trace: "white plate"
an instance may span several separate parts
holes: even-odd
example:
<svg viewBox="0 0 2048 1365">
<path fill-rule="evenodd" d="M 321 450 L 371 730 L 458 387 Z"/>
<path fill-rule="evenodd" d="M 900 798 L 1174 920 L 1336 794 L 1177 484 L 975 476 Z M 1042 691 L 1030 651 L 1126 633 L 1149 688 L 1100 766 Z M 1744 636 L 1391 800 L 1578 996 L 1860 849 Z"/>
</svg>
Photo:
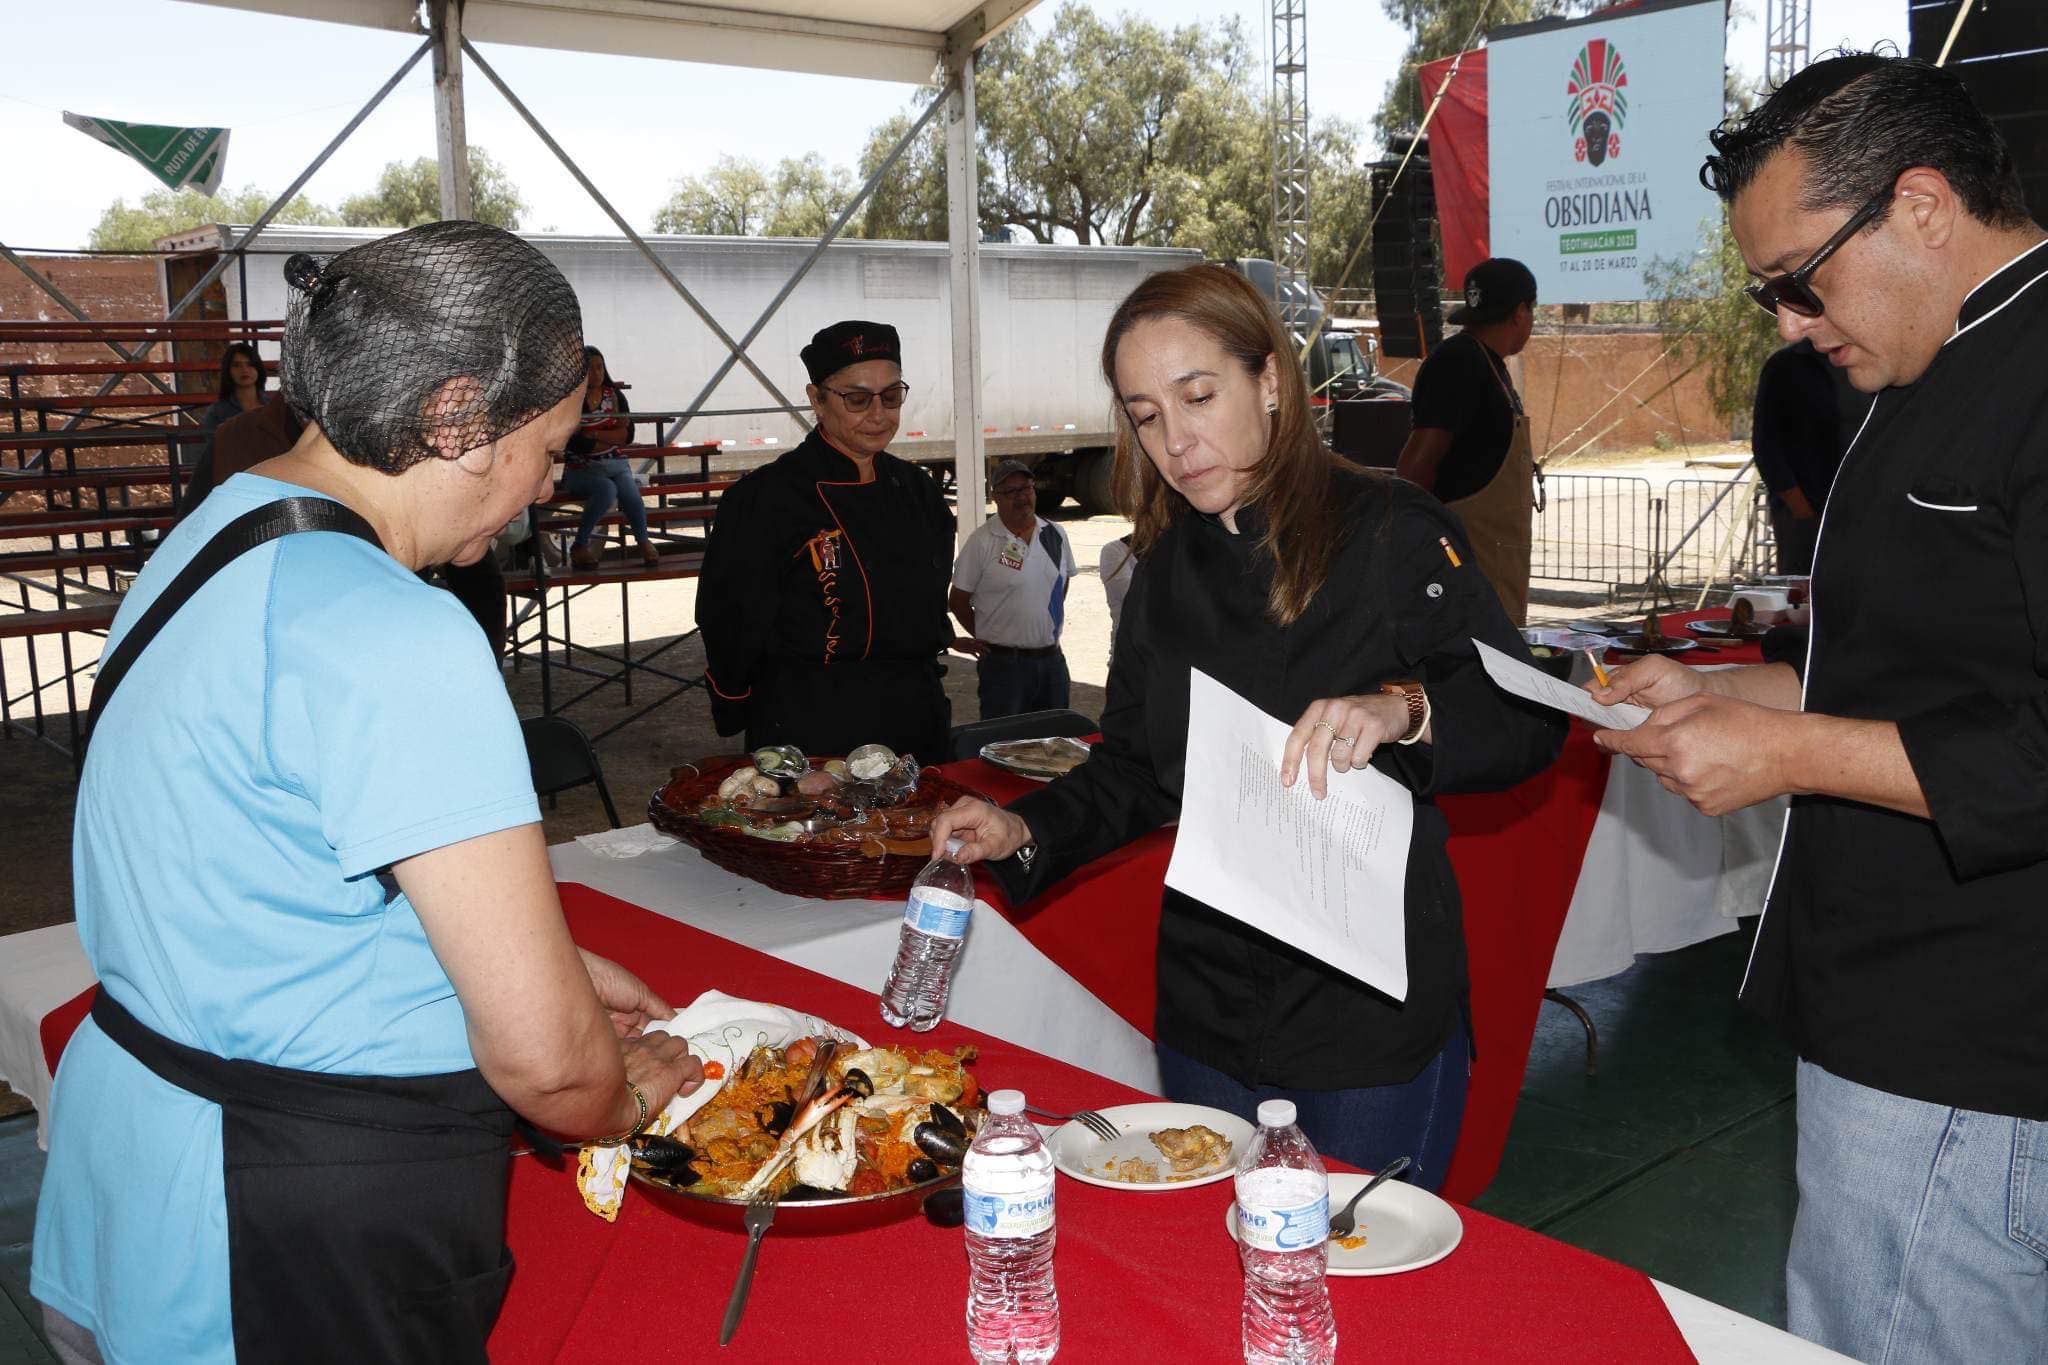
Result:
<svg viewBox="0 0 2048 1365">
<path fill-rule="evenodd" d="M 1107 1142 L 1078 1122 L 1069 1122 L 1055 1132 L 1049 1142 L 1058 1169 L 1072 1178 L 1111 1189 L 1151 1191 L 1185 1189 L 1233 1178 L 1237 1159 L 1256 1133 L 1252 1125 L 1227 1112 L 1201 1106 L 1161 1101 L 1115 1106 L 1099 1111 L 1123 1133 L 1115 1142 Z M 1230 1156 L 1211 1172 L 1176 1180 L 1133 1182 L 1113 1180 L 1104 1169 L 1130 1157 L 1155 1162 L 1164 1173 L 1171 1166 L 1150 1140 L 1149 1133 L 1168 1128 L 1182 1128 L 1202 1123 L 1231 1142 Z"/>
<path fill-rule="evenodd" d="M 1358 1206 L 1355 1234 L 1366 1236 L 1366 1243 L 1352 1250 L 1331 1242 L 1327 1273 L 1333 1276 L 1375 1276 L 1399 1273 L 1431 1265 L 1449 1255 L 1462 1239 L 1462 1222 L 1454 1207 L 1435 1195 L 1394 1178 L 1376 1190 Z M 1330 1207 L 1334 1215 L 1370 1178 L 1363 1174 L 1339 1172 L 1329 1176 Z M 1225 1211 L 1226 1228 L 1234 1241 L 1237 1234 L 1234 1204 Z"/>
</svg>

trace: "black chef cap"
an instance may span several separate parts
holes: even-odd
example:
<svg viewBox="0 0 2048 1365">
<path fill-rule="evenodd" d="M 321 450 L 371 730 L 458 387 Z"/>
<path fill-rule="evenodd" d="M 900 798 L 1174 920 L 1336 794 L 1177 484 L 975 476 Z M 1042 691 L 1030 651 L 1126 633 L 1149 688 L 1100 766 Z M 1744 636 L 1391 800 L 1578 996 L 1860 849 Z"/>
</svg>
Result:
<svg viewBox="0 0 2048 1365">
<path fill-rule="evenodd" d="M 801 357 L 812 384 L 821 385 L 831 376 L 852 365 L 873 360 L 885 360 L 901 364 L 900 340 L 895 327 L 870 321 L 849 320 L 836 323 L 816 333 L 811 343 L 802 350 Z"/>
</svg>

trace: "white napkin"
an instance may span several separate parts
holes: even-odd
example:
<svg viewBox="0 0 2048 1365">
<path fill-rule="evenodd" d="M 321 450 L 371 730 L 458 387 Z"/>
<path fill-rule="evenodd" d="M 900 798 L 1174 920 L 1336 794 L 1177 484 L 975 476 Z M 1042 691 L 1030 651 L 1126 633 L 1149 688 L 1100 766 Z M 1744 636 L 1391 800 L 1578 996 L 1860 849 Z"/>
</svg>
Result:
<svg viewBox="0 0 2048 1365">
<path fill-rule="evenodd" d="M 710 989 L 671 1019 L 650 1022 L 647 1032 L 667 1032 L 686 1039 L 692 1054 L 707 1063 L 718 1063 L 727 1077 L 760 1045 L 779 1047 L 804 1036 L 828 1036 L 862 1050 L 869 1046 L 865 1039 L 811 1015 L 772 1004 L 736 998 Z M 578 1184 L 587 1207 L 609 1221 L 615 1219 L 622 1203 L 630 1166 L 630 1148 L 623 1145 L 603 1148 L 586 1147 L 580 1152 Z M 717 1080 L 707 1079 L 694 1094 L 673 1098 L 646 1130 L 664 1136 L 674 1133 L 719 1092 L 724 1076 Z"/>
<path fill-rule="evenodd" d="M 607 857 L 623 859 L 635 857 L 647 852 L 658 851 L 677 843 L 676 839 L 658 830 L 651 824 L 644 823 L 636 826 L 577 836 L 575 842 L 592 853 Z"/>
</svg>

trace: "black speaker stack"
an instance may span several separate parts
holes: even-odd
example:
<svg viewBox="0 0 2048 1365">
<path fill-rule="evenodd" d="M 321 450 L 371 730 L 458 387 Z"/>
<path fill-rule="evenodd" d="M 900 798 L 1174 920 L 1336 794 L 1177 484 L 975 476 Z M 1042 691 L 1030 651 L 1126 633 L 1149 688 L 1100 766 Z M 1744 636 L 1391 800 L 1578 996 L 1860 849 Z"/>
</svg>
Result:
<svg viewBox="0 0 2048 1365">
<path fill-rule="evenodd" d="M 1932 61 L 1939 57 L 1962 6 L 1970 8 L 1946 61 L 1998 129 L 2012 151 L 2023 179 L 2028 207 L 2036 222 L 2048 224 L 2048 0 L 1912 0 L 1909 7 L 1910 55 Z"/>
<path fill-rule="evenodd" d="M 1442 340 L 1441 271 L 1433 184 L 1426 137 L 1418 141 L 1403 170 L 1400 163 L 1409 146 L 1399 138 L 1389 147 L 1390 159 L 1370 166 L 1370 185 L 1376 213 L 1371 242 L 1371 273 L 1382 355 L 1398 358 L 1426 357 Z"/>
</svg>

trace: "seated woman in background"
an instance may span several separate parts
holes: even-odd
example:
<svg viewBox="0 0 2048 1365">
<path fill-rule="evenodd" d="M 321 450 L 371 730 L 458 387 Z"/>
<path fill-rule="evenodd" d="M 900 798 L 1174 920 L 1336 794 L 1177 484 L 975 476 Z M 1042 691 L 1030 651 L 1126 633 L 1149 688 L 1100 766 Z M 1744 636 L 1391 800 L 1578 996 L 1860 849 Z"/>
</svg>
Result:
<svg viewBox="0 0 2048 1365">
<path fill-rule="evenodd" d="M 670 1007 L 632 974 L 572 942 L 551 874 L 519 722 L 487 644 L 458 604 L 417 576 L 429 564 L 475 564 L 513 513 L 551 492 L 553 458 L 576 428 L 585 386 L 579 309 L 568 283 L 542 253 L 498 228 L 450 220 L 364 244 L 327 261 L 291 256 L 283 381 L 306 426 L 292 450 L 227 479 L 166 539 L 124 598 L 94 690 L 95 723 L 75 805 L 77 924 L 101 990 L 58 1067 L 30 1278 L 54 1337 L 81 1358 L 117 1361 L 481 1361 L 512 1267 L 503 1236 L 512 1114 L 571 1138 L 622 1140 L 702 1078 L 681 1040 L 640 1030 Z M 224 545 L 236 549 L 187 593 L 188 567 Z"/>
<path fill-rule="evenodd" d="M 571 562 L 578 568 L 595 568 L 600 560 L 590 543 L 599 523 L 617 504 L 640 546 L 643 563 L 650 567 L 660 564 L 659 550 L 650 542 L 644 501 L 629 462 L 619 455 L 619 448 L 632 442 L 633 423 L 621 415 L 631 411 L 619 385 L 610 380 L 603 355 L 595 346 L 585 346 L 586 382 L 578 428 L 568 445 L 559 496 L 583 503 L 581 520 L 571 551 Z"/>
<path fill-rule="evenodd" d="M 931 840 L 966 839 L 959 861 L 987 860 L 1016 906 L 1074 870 L 1179 816 L 1185 783 L 1224 780 L 1221 774 L 1186 772 L 1191 670 L 1198 669 L 1294 729 L 1279 760 L 1279 781 L 1325 795 L 1328 774 L 1372 764 L 1413 792 L 1414 815 L 1404 894 L 1407 993 L 1399 1000 L 1172 887 L 1164 892 L 1157 953 L 1157 1048 L 1166 1096 L 1251 1117 L 1263 1098 L 1294 1100 L 1302 1128 L 1322 1152 L 1374 1170 L 1411 1155 L 1415 1184 L 1440 1186 L 1461 1124 L 1469 1070 L 1466 951 L 1438 793 L 1505 789 L 1553 761 L 1566 734 L 1563 715 L 1517 701 L 1487 680 L 1473 638 L 1526 660 L 1526 646 L 1477 568 L 1458 518 L 1411 483 L 1346 464 L 1317 437 L 1304 373 L 1272 308 L 1241 275 L 1207 264 L 1149 277 L 1117 309 L 1103 346 L 1102 369 L 1119 411 L 1116 477 L 1120 505 L 1134 515 L 1136 568 L 1115 638 L 1100 742 L 1084 766 L 1004 809 L 965 799 L 934 821 Z"/>
<path fill-rule="evenodd" d="M 222 424 L 244 413 L 254 411 L 263 406 L 267 372 L 256 346 L 236 341 L 228 345 L 222 356 L 217 399 L 201 413 L 200 425 L 208 441 L 180 444 L 180 463 L 196 464 L 205 450 L 210 448 L 213 435 Z"/>
</svg>

